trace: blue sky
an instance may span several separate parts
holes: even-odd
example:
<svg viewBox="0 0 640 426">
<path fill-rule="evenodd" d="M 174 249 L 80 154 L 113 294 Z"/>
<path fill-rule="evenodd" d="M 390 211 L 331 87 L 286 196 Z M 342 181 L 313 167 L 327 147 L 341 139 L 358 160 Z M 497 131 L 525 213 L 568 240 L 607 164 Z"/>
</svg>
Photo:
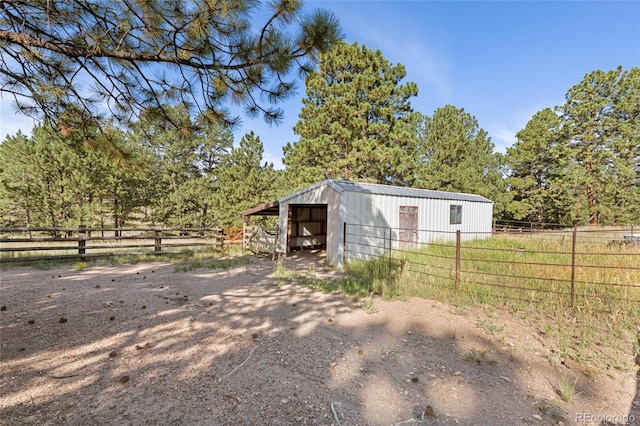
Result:
<svg viewBox="0 0 640 426">
<path fill-rule="evenodd" d="M 640 2 L 561 2 L 539 1 L 532 2 L 502 1 L 485 2 L 387 1 L 308 1 L 305 6 L 311 9 L 319 7 L 333 11 L 339 18 L 348 42 L 356 41 L 372 49 L 379 49 L 390 62 L 403 64 L 408 72 L 405 81 L 414 81 L 419 86 L 419 95 L 411 101 L 415 111 L 430 115 L 441 106 L 452 104 L 476 116 L 481 127 L 488 131 L 496 150 L 502 152 L 515 141 L 515 135 L 538 110 L 562 104 L 567 90 L 581 81 L 585 74 L 596 69 L 609 70 L 621 65 L 626 69 L 640 65 Z M 271 128 L 258 120 L 244 120 L 244 126 L 236 133 L 240 136 L 253 129 L 265 145 L 265 159 L 280 165 L 283 144 L 299 140 L 291 129 L 297 121 L 304 93 L 285 104 L 286 119 L 278 128 Z"/>
<path fill-rule="evenodd" d="M 419 86 L 419 95 L 411 101 L 415 111 L 430 115 L 439 107 L 452 104 L 476 116 L 481 127 L 488 131 L 497 151 L 502 152 L 515 141 L 515 133 L 524 127 L 533 114 L 543 108 L 562 104 L 567 90 L 582 79 L 586 73 L 598 69 L 609 70 L 621 65 L 626 69 L 640 65 L 640 2 L 532 1 L 448 1 L 306 1 L 306 9 L 324 8 L 333 11 L 340 20 L 347 42 L 356 42 L 380 51 L 390 62 L 403 64 L 408 72 L 404 82 L 413 81 Z M 271 127 L 259 119 L 243 118 L 243 124 L 235 132 L 236 144 L 245 133 L 253 130 L 265 145 L 265 159 L 281 168 L 282 146 L 298 139 L 292 130 L 298 118 L 305 86 L 302 81 L 298 95 L 283 105 L 286 117 L 281 125 Z M 0 137 L 22 130 L 28 134 L 33 124 L 32 119 L 15 115 L 4 96 L 0 101 Z"/>
</svg>

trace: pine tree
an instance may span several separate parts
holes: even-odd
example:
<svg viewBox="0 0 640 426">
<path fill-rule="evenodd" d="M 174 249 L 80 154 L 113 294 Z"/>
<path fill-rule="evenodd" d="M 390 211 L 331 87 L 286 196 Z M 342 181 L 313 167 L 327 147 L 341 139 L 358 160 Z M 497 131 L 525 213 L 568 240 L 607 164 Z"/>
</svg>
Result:
<svg viewBox="0 0 640 426">
<path fill-rule="evenodd" d="M 259 138 L 252 131 L 241 139 L 238 147 L 234 147 L 224 159 L 217 173 L 216 212 L 219 225 L 225 227 L 242 226 L 242 212 L 258 205 L 273 201 L 277 198 L 279 185 L 278 173 L 274 168 L 272 163 L 263 162 L 263 146 Z"/>
<path fill-rule="evenodd" d="M 634 201 L 638 201 L 638 142 L 640 138 L 640 117 L 638 103 L 640 95 L 639 69 L 635 68 L 630 71 L 624 71 L 620 68 L 607 72 L 598 70 L 587 74 L 581 82 L 568 90 L 565 105 L 557 108 L 561 115 L 562 122 L 561 131 L 565 142 L 563 154 L 568 161 L 567 178 L 563 183 L 571 190 L 576 191 L 573 209 L 574 220 L 581 223 L 597 224 L 619 220 L 638 220 Z"/>
<path fill-rule="evenodd" d="M 100 124 L 100 117 L 107 111 L 112 116 L 128 122 L 145 110 L 152 110 L 166 119 L 170 117 L 168 106 L 181 106 L 191 112 L 197 111 L 210 122 L 236 122 L 227 109 L 230 103 L 242 104 L 249 115 L 262 114 L 268 122 L 278 122 L 283 113 L 276 105 L 295 93 L 296 83 L 292 71 L 309 72 L 318 53 L 327 50 L 342 37 L 337 19 L 329 12 L 319 9 L 303 15 L 301 0 L 286 0 L 263 2 L 251 0 L 204 1 L 170 0 L 93 1 L 79 0 L 16 0 L 1 3 L 0 53 L 0 88 L 14 98 L 17 106 L 24 114 L 58 123 L 63 134 L 85 126 Z M 264 18 L 262 26 L 254 27 L 257 15 Z"/>
<path fill-rule="evenodd" d="M 405 184 L 412 181 L 416 138 L 414 132 L 417 116 L 411 109 L 410 98 L 417 95 L 417 86 L 413 83 L 399 84 L 406 74 L 403 65 L 393 65 L 385 59 L 380 51 L 373 51 L 356 43 L 349 45 L 344 43 L 320 57 L 319 69 L 308 76 L 306 82 L 307 87 L 299 122 L 294 126 L 294 132 L 301 137 L 297 142 L 287 144 L 284 149 L 284 161 L 289 175 L 297 179 L 296 186 L 301 187 L 326 178 L 367 181 L 380 183 Z"/>
<path fill-rule="evenodd" d="M 28 160 L 34 158 L 34 145 L 30 143 L 29 138 L 19 131 L 16 135 L 6 137 L 0 145 L 0 213 L 3 226 L 31 226 L 39 222 L 35 215 L 36 205 L 34 205 L 37 189 L 30 177 L 38 175 L 37 171 Z"/>
<path fill-rule="evenodd" d="M 560 125 L 560 119 L 549 107 L 536 113 L 523 130 L 516 134 L 517 142 L 511 147 L 507 148 L 506 161 L 510 169 L 508 184 L 514 195 L 514 200 L 508 205 L 508 210 L 516 220 L 526 220 L 540 223 L 547 222 L 556 222 L 560 220 L 553 197 L 554 188 L 550 184 L 563 176 L 558 176 L 559 171 L 557 155 L 558 141 L 558 129 Z"/>
<path fill-rule="evenodd" d="M 110 219 L 116 227 L 121 226 L 135 211 L 148 202 L 148 198 L 143 197 L 149 183 L 148 172 L 144 167 L 139 151 L 127 145 L 120 130 L 106 126 L 104 132 L 95 132 L 93 136 L 74 134 L 86 144 L 91 144 L 90 150 L 78 145 L 78 141 L 62 137 L 50 128 L 40 126 L 35 128 L 30 138 L 20 134 L 7 137 L 0 147 L 0 161 L 4 166 L 0 171 L 3 223 L 24 226 L 77 226 L 81 224 L 92 226 L 105 226 Z"/>
<path fill-rule="evenodd" d="M 151 162 L 149 178 L 153 184 L 151 191 L 153 198 L 150 205 L 153 221 L 170 226 L 190 227 L 211 226 L 215 225 L 215 213 L 211 208 L 212 200 L 216 190 L 216 181 L 217 165 L 232 146 L 233 140 L 231 132 L 226 128 L 218 124 L 212 123 L 205 126 L 196 126 L 186 110 L 180 108 L 168 109 L 170 116 L 168 120 L 158 120 L 156 115 L 151 111 L 142 115 L 141 119 L 137 122 L 131 135 L 133 142 L 145 146 L 150 150 Z"/>
<path fill-rule="evenodd" d="M 485 130 L 479 127 L 477 120 L 474 116 L 465 111 L 452 105 L 447 105 L 437 109 L 432 117 L 425 116 L 420 127 L 420 141 L 418 147 L 420 166 L 417 172 L 416 186 L 429 189 L 447 191 L 479 194 L 494 201 L 494 215 L 501 217 L 508 202 L 502 171 L 502 156 L 493 151 L 494 146 Z"/>
</svg>

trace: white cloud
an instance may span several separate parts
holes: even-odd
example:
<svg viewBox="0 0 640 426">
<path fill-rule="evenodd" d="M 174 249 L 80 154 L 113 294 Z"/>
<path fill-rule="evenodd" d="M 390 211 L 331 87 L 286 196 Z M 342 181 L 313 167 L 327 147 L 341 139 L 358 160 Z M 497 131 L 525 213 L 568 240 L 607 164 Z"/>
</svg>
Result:
<svg viewBox="0 0 640 426">
<path fill-rule="evenodd" d="M 451 102 L 452 94 L 452 88 L 449 75 L 447 60 L 433 52 L 430 52 L 428 46 L 421 42 L 411 41 L 413 42 L 405 42 L 400 49 L 395 49 L 393 55 L 402 58 L 398 61 L 403 64 L 407 71 L 407 80 L 416 82 L 418 86 L 424 88 L 425 85 L 436 90 L 437 95 L 443 104 Z"/>
<path fill-rule="evenodd" d="M 443 31 L 433 27 L 428 31 L 416 31 L 407 28 L 407 23 L 403 16 L 379 14 L 372 8 L 371 13 L 358 7 L 357 11 L 341 14 L 341 22 L 345 24 L 349 39 L 356 40 L 361 44 L 365 44 L 369 49 L 380 50 L 385 58 L 394 64 L 399 63 L 405 66 L 407 73 L 406 81 L 416 82 L 422 93 L 428 93 L 429 98 L 438 97 L 437 105 L 451 102 L 452 92 L 450 65 L 451 61 L 448 50 L 447 36 Z M 437 43 L 432 42 L 437 39 Z"/>
<path fill-rule="evenodd" d="M 506 117 L 506 122 L 490 122 L 485 128 L 491 137 L 495 147 L 495 151 L 504 153 L 506 152 L 506 148 L 512 146 L 517 141 L 516 134 L 525 127 L 534 114 L 547 106 L 533 105 L 520 110 L 513 112 L 510 117 Z"/>
<path fill-rule="evenodd" d="M 503 123 L 491 123 L 486 129 L 491 139 L 494 144 L 496 152 L 506 153 L 506 148 L 512 146 L 516 141 L 516 134 L 519 130 L 514 130 L 514 127 Z"/>
<path fill-rule="evenodd" d="M 282 162 L 282 155 L 280 154 L 274 154 L 265 150 L 263 154 L 263 162 L 273 163 L 275 169 L 276 169 L 280 170 L 285 168 Z"/>
</svg>

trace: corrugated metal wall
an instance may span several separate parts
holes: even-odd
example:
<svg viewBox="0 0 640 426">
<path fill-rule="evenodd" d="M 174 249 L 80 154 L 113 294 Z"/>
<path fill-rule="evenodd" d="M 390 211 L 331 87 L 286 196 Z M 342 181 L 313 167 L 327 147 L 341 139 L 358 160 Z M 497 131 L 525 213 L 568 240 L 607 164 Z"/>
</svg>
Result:
<svg viewBox="0 0 640 426">
<path fill-rule="evenodd" d="M 363 258 L 382 255 L 391 243 L 394 250 L 399 247 L 398 235 L 400 206 L 418 206 L 418 244 L 439 240 L 454 240 L 456 231 L 461 230 L 463 239 L 487 238 L 490 234 L 492 225 L 493 204 L 467 201 L 461 201 L 394 196 L 353 192 L 345 192 L 343 196 L 345 204 L 345 220 L 348 224 L 363 225 L 367 226 L 348 226 L 347 233 L 348 258 Z M 462 223 L 455 225 L 450 224 L 450 205 L 462 205 Z"/>
</svg>

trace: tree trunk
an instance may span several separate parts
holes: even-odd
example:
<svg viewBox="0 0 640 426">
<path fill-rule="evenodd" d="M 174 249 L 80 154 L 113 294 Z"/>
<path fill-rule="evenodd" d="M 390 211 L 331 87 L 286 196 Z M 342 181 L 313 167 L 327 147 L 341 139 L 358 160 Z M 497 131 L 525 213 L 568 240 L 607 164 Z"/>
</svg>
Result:
<svg viewBox="0 0 640 426">
<path fill-rule="evenodd" d="M 118 205 L 118 200 L 116 197 L 114 200 L 114 226 L 116 229 L 114 232 L 114 236 L 119 237 L 120 235 L 120 231 L 118 230 L 120 223 L 119 225 Z"/>
<path fill-rule="evenodd" d="M 594 193 L 593 174 L 593 167 L 591 162 L 587 160 L 586 165 L 586 169 L 588 178 L 587 189 L 587 204 L 589 215 L 589 223 L 592 225 L 598 225 L 598 212 L 596 211 L 597 201 Z"/>
</svg>

